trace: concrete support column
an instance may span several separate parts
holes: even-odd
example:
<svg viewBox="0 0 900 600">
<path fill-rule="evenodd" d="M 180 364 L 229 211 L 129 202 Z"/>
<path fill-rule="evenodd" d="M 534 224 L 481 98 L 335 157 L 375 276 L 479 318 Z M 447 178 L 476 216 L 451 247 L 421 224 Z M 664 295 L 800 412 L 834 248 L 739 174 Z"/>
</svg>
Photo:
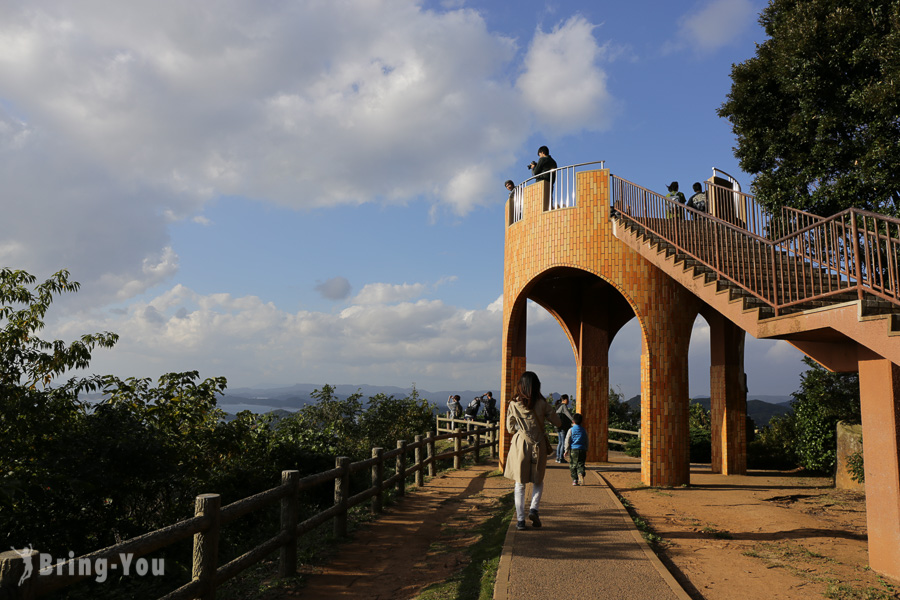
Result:
<svg viewBox="0 0 900 600">
<path fill-rule="evenodd" d="M 688 365 L 688 352 L 693 321 L 697 313 L 687 293 L 670 288 L 661 292 L 654 313 L 643 325 L 641 364 L 641 461 L 642 483 L 651 486 L 676 486 L 688 484 L 690 479 L 688 410 L 689 406 Z M 672 295 L 665 298 L 664 291 L 669 291 Z"/>
<path fill-rule="evenodd" d="M 609 370 L 608 366 L 594 366 L 578 364 L 576 374 L 576 385 L 577 411 L 583 415 L 583 424 L 589 436 L 590 442 L 586 460 L 590 462 L 608 462 L 608 412 Z"/>
<path fill-rule="evenodd" d="M 523 298 L 512 310 L 508 328 L 503 335 L 502 377 L 500 395 L 500 424 L 499 457 L 500 469 L 504 470 L 511 441 L 511 437 L 506 430 L 506 409 L 515 392 L 518 380 L 526 368 L 526 303 Z"/>
<path fill-rule="evenodd" d="M 860 350 L 859 371 L 865 469 L 866 505 L 869 557 L 871 569 L 900 580 L 900 366 L 867 351 Z"/>
<path fill-rule="evenodd" d="M 577 334 L 578 338 L 578 351 L 576 357 L 576 379 L 577 409 L 584 417 L 583 425 L 591 438 L 586 459 L 592 462 L 608 462 L 608 403 L 609 381 L 608 356 L 609 343 L 608 322 L 609 322 L 607 292 L 603 289 L 595 287 L 584 291 L 581 299 L 580 324 Z"/>
<path fill-rule="evenodd" d="M 711 465 L 712 472 L 730 475 L 744 475 L 747 469 L 747 432 L 746 377 L 744 371 L 744 348 L 745 332 L 718 313 L 713 313 L 705 317 L 710 327 L 711 359 L 710 375 L 712 460 Z"/>
</svg>

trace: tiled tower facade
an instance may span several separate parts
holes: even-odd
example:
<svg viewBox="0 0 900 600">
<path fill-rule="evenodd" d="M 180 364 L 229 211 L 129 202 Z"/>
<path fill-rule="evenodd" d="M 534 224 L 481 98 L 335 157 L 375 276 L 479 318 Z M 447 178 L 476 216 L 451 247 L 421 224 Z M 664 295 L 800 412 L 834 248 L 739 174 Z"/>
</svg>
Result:
<svg viewBox="0 0 900 600">
<path fill-rule="evenodd" d="M 572 345 L 577 369 L 575 397 L 591 440 L 588 461 L 607 461 L 608 435 L 609 347 L 619 329 L 635 316 L 641 325 L 641 406 L 642 482 L 655 486 L 674 486 L 689 483 L 688 380 L 688 349 L 693 323 L 700 309 L 711 310 L 690 292 L 614 237 L 610 220 L 609 171 L 604 169 L 576 174 L 575 207 L 547 210 L 547 182 L 539 182 L 525 188 L 520 212 L 508 205 L 505 245 L 504 282 L 503 376 L 501 414 L 505 423 L 505 409 L 521 373 L 526 370 L 526 300 L 531 299 L 552 314 L 562 326 Z M 746 468 L 745 433 L 737 437 L 737 423 L 743 424 L 746 411 L 745 394 L 734 386 L 743 383 L 743 337 L 720 323 L 714 331 L 712 375 L 722 382 L 714 398 L 720 447 L 718 451 L 719 471 L 740 472 Z M 503 458 L 508 450 L 509 436 L 502 432 Z M 715 356 L 717 340 L 723 352 Z"/>
</svg>

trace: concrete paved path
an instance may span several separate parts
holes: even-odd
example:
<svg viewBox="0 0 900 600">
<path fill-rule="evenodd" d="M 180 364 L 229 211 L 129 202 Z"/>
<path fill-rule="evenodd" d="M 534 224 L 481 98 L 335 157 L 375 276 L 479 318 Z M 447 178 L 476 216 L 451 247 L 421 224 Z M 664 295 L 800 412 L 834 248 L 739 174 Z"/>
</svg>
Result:
<svg viewBox="0 0 900 600">
<path fill-rule="evenodd" d="M 662 564 L 640 535 L 626 511 L 596 470 L 589 465 L 584 486 L 572 486 L 568 465 L 554 463 L 548 462 L 540 513 L 543 526 L 538 529 L 532 528 L 530 520 L 526 531 L 516 531 L 514 519 L 505 541 L 494 592 L 494 600 L 533 600 L 559 598 L 570 600 L 606 598 L 620 600 L 642 599 L 665 600 L 691 600 Z M 526 499 L 530 498 L 530 485 L 526 491 Z"/>
</svg>

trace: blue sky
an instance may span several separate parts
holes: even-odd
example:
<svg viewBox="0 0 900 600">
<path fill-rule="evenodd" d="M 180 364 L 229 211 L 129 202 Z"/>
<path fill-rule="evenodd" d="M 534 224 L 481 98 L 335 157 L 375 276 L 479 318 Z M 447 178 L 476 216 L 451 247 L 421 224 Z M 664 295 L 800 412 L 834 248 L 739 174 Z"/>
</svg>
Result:
<svg viewBox="0 0 900 600">
<path fill-rule="evenodd" d="M 685 188 L 720 167 L 750 187 L 733 156 L 731 127 L 714 113 L 730 89 L 730 65 L 750 58 L 764 35 L 756 20 L 765 3 L 755 0 L 591 2 L 221 1 L 133 3 L 43 0 L 0 4 L 0 176 L 5 213 L 0 225 L 0 263 L 44 278 L 64 267 L 83 285 L 79 293 L 58 301 L 45 335 L 70 340 L 85 332 L 110 330 L 122 336 L 116 349 L 96 352 L 91 372 L 155 378 L 168 371 L 199 369 L 202 376 L 226 376 L 231 387 L 310 383 L 364 383 L 440 389 L 497 389 L 500 377 L 504 180 L 522 181 L 538 146 L 546 143 L 560 165 L 605 160 L 614 173 L 652 190 L 678 179 Z M 573 391 L 575 362 L 561 329 L 541 308 L 529 316 L 529 361 L 550 391 Z M 784 395 L 796 390 L 803 367 L 799 352 L 781 342 L 747 340 L 747 366 L 750 394 Z M 628 325 L 611 347 L 611 384 L 629 396 L 638 393 L 639 340 L 635 324 Z M 708 333 L 702 318 L 695 326 L 690 355 L 692 396 L 708 393 Z"/>
</svg>

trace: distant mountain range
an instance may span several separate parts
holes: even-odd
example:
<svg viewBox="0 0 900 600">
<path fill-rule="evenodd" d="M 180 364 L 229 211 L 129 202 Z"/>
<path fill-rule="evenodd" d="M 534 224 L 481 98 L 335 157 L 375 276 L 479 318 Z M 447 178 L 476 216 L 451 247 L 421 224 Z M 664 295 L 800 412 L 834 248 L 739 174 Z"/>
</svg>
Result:
<svg viewBox="0 0 900 600">
<path fill-rule="evenodd" d="M 286 387 L 266 388 L 238 388 L 227 390 L 218 403 L 219 407 L 232 415 L 245 409 L 257 413 L 266 413 L 272 411 L 284 411 L 293 412 L 312 402 L 312 392 L 325 386 L 321 384 L 302 383 Z M 792 396 L 753 395 L 747 402 L 748 414 L 759 427 L 767 425 L 772 416 L 781 415 L 791 412 L 790 403 Z M 365 384 L 334 384 L 335 396 L 343 400 L 357 392 L 361 393 L 364 403 L 370 397 L 379 394 L 392 395 L 398 398 L 407 397 L 412 391 L 412 387 L 381 386 Z M 463 407 L 474 397 L 481 395 L 488 390 L 442 391 L 434 392 L 417 387 L 418 395 L 436 404 L 439 410 L 444 410 L 448 396 L 452 394 L 460 394 Z M 626 401 L 633 410 L 640 412 L 640 395 Z M 700 403 L 708 411 L 710 407 L 710 397 L 697 397 L 690 401 Z M 495 397 L 499 397 L 499 389 L 493 389 Z"/>
<path fill-rule="evenodd" d="M 779 416 L 790 413 L 792 409 L 790 404 L 792 396 L 756 396 L 747 400 L 747 413 L 754 422 L 757 427 L 767 426 L 772 416 Z M 710 410 L 711 402 L 709 397 L 696 397 L 691 399 L 691 403 L 700 403 L 706 410 Z M 640 412 L 640 395 L 630 398 L 627 403 L 633 411 Z"/>
<path fill-rule="evenodd" d="M 262 389 L 258 388 L 237 388 L 226 391 L 223 397 L 219 399 L 218 406 L 227 412 L 234 413 L 244 410 L 261 413 L 279 409 L 295 411 L 310 403 L 314 402 L 311 396 L 312 392 L 325 386 L 321 384 L 310 384 L 302 383 L 286 387 Z M 398 398 L 407 397 L 412 391 L 412 387 L 404 388 L 393 386 L 380 386 L 365 384 L 342 384 L 333 386 L 336 398 L 345 399 L 358 392 L 362 394 L 363 403 L 376 394 L 392 395 Z M 481 395 L 489 390 L 443 391 L 432 391 L 416 388 L 419 396 L 433 402 L 440 409 L 444 409 L 449 395 L 458 393 L 461 397 L 461 402 L 464 406 L 473 398 Z M 499 394 L 499 389 L 492 389 L 496 398 Z"/>
</svg>

